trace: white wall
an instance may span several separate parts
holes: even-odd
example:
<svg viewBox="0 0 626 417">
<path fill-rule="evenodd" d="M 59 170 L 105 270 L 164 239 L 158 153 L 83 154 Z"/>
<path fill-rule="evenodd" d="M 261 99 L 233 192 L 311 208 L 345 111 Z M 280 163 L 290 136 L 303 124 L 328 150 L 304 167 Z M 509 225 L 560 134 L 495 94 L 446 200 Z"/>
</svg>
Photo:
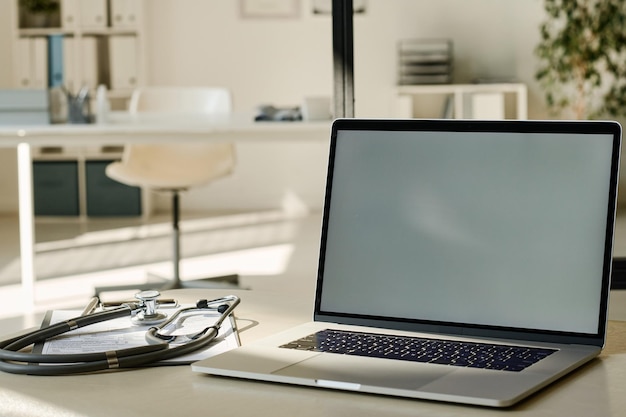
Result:
<svg viewBox="0 0 626 417">
<path fill-rule="evenodd" d="M 5 212 L 11 212 L 16 210 L 17 182 L 16 178 L 17 174 L 16 151 L 13 149 L 0 148 L 0 189 L 4 198 L 0 198 L 0 213 Z M 11 30 L 12 18 L 8 12 L 10 4 L 8 0 L 0 0 L 0 89 L 12 87 L 12 58 Z"/>
<path fill-rule="evenodd" d="M 356 109 L 358 116 L 373 117 L 392 114 L 397 70 L 397 43 L 400 39 L 423 38 L 442 38 L 451 39 L 453 43 L 454 59 L 453 81 L 457 83 L 468 83 L 477 78 L 510 78 L 529 85 L 529 118 L 545 118 L 545 109 L 534 79 L 537 61 L 532 52 L 539 39 L 539 25 L 544 16 L 542 0 L 510 1 L 486 0 L 370 0 L 368 15 L 355 19 L 355 84 Z M 440 114 L 438 106 L 435 114 Z"/>
<path fill-rule="evenodd" d="M 8 10 L 13 10 L 10 6 L 12 0 L 0 0 L 0 88 L 8 88 L 12 87 L 12 61 L 11 57 L 12 53 L 11 38 L 12 31 L 11 26 L 13 23 L 12 17 Z"/>
<path fill-rule="evenodd" d="M 216 85 L 228 86 L 233 91 L 235 111 L 253 111 L 258 104 L 267 103 L 283 106 L 299 105 L 304 95 L 332 95 L 332 36 L 330 16 L 313 16 L 308 12 L 307 1 L 303 1 L 300 16 L 293 19 L 242 19 L 238 1 L 210 0 L 157 0 L 146 2 L 147 80 L 149 84 Z"/>
<path fill-rule="evenodd" d="M 235 108 L 239 111 L 253 110 L 258 104 L 298 105 L 305 95 L 332 95 L 332 29 L 330 16 L 311 14 L 311 0 L 301 0 L 299 17 L 292 19 L 241 19 L 238 1 L 210 0 L 152 0 L 147 2 L 147 76 L 149 84 L 226 85 L 233 90 Z M 537 62 L 532 50 L 539 40 L 539 24 L 543 17 L 542 0 L 515 2 L 494 0 L 369 0 L 367 12 L 354 18 L 355 93 L 357 117 L 392 117 L 395 96 L 397 40 L 408 38 L 450 38 L 454 42 L 455 82 L 469 82 L 478 77 L 512 77 L 530 86 L 529 117 L 534 118 L 546 117 L 541 95 L 533 80 Z"/>
</svg>

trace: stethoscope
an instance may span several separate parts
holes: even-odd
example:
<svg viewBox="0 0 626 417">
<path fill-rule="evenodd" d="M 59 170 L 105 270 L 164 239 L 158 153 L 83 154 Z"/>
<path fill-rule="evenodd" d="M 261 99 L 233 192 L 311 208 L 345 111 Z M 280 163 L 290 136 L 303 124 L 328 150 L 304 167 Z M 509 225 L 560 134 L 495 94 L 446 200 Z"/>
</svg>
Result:
<svg viewBox="0 0 626 417">
<path fill-rule="evenodd" d="M 192 307 L 179 309 L 169 318 L 157 310 L 159 305 L 158 291 L 142 291 L 136 295 L 137 301 L 125 302 L 118 306 L 107 310 L 91 313 L 58 323 L 0 342 L 0 370 L 10 373 L 36 375 L 63 375 L 92 372 L 114 369 L 142 367 L 185 355 L 206 347 L 217 337 L 220 327 L 240 302 L 239 297 L 231 295 L 212 300 L 200 300 Z M 135 325 L 151 325 L 145 335 L 148 345 L 105 352 L 70 354 L 38 354 L 20 351 L 31 345 L 82 327 L 129 315 Z M 164 334 L 163 330 L 184 320 L 184 316 L 194 312 L 205 312 L 216 311 L 221 314 L 211 325 L 194 334 L 180 335 Z"/>
</svg>

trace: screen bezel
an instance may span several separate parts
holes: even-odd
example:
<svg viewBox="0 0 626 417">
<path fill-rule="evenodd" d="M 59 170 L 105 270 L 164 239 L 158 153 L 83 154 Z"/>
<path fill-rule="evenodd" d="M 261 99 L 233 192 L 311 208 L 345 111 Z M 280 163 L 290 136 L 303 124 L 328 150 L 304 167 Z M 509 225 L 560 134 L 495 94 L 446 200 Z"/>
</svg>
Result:
<svg viewBox="0 0 626 417">
<path fill-rule="evenodd" d="M 315 303 L 314 320 L 319 321 L 403 330 L 468 336 L 540 341 L 556 343 L 570 343 L 603 346 L 605 341 L 612 262 L 613 237 L 614 233 L 621 140 L 621 126 L 615 121 L 521 121 L 517 120 L 495 121 L 460 120 L 431 120 L 417 119 L 411 120 L 389 119 L 338 119 L 333 122 L 332 129 L 322 225 Z M 580 333 L 457 323 L 439 322 L 434 321 L 348 314 L 321 310 L 321 300 L 324 281 L 324 267 L 333 181 L 333 176 L 338 133 L 343 130 L 394 131 L 472 132 L 542 133 L 610 134 L 613 138 L 608 202 L 606 216 L 605 245 L 603 259 L 601 294 L 597 333 Z"/>
</svg>

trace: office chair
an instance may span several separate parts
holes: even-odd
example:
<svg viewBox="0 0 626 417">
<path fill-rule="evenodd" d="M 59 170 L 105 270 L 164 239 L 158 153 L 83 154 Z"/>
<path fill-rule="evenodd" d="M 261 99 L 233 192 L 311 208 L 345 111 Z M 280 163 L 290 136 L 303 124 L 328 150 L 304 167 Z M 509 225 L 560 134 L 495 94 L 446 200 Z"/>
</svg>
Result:
<svg viewBox="0 0 626 417">
<path fill-rule="evenodd" d="M 182 143 L 180 144 L 133 144 L 125 146 L 121 161 L 109 164 L 106 168 L 106 175 L 121 183 L 155 191 L 171 193 L 173 252 L 173 275 L 171 281 L 165 283 L 160 289 L 170 289 L 187 287 L 204 288 L 238 287 L 238 274 L 190 281 L 181 281 L 180 274 L 180 193 L 192 187 L 205 184 L 230 174 L 235 166 L 235 153 L 233 143 Z M 129 111 L 131 115 L 143 112 L 150 112 L 156 115 L 170 116 L 176 114 L 183 118 L 188 116 L 228 114 L 231 110 L 231 100 L 229 91 L 222 88 L 145 87 L 135 90 L 130 98 Z M 99 287 L 95 289 L 96 295 L 104 291 L 154 288 L 155 284 L 140 284 L 111 287 Z"/>
</svg>

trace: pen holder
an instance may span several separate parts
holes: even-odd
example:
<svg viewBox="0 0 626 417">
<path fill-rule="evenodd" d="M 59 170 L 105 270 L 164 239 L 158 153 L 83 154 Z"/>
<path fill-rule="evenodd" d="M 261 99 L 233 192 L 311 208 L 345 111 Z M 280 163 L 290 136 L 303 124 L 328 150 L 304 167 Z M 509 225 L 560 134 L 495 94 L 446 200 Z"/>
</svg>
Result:
<svg viewBox="0 0 626 417">
<path fill-rule="evenodd" d="M 91 118 L 89 104 L 89 95 L 84 95 L 74 96 L 68 93 L 68 122 L 74 124 L 86 124 L 91 122 Z"/>
</svg>

